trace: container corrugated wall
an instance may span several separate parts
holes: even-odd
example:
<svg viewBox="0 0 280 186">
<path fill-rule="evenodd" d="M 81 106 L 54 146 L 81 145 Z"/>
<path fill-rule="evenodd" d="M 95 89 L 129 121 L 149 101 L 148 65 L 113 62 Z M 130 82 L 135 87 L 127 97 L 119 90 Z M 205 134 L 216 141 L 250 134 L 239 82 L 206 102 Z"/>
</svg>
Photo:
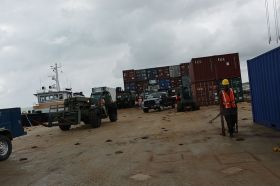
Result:
<svg viewBox="0 0 280 186">
<path fill-rule="evenodd" d="M 247 61 L 249 77 L 250 86 L 252 99 L 252 104 L 253 116 L 254 122 L 265 125 L 265 126 L 270 127 L 276 128 L 280 131 L 280 97 L 279 99 L 280 91 L 280 82 L 279 84 L 280 78 L 280 47 L 275 49 L 257 57 L 253 59 Z"/>
<path fill-rule="evenodd" d="M 25 134 L 24 130 L 21 123 L 21 109 L 19 108 L 10 108 L 8 109 L 0 109 L 0 128 L 4 128 L 9 130 L 12 133 L 13 137 L 17 137 Z"/>
</svg>

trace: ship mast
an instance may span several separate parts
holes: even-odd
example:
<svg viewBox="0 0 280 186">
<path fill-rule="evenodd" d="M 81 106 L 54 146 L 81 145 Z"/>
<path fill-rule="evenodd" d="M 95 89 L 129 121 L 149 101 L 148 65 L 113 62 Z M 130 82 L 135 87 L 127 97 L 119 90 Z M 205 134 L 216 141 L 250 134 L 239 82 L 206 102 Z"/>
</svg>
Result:
<svg viewBox="0 0 280 186">
<path fill-rule="evenodd" d="M 58 67 L 57 63 L 55 63 L 55 66 L 51 66 L 51 69 L 54 71 L 55 75 L 54 77 L 53 75 L 53 79 L 56 83 L 56 86 L 55 87 L 57 91 L 61 91 L 60 90 L 59 78 L 58 69 L 62 67 Z"/>
</svg>

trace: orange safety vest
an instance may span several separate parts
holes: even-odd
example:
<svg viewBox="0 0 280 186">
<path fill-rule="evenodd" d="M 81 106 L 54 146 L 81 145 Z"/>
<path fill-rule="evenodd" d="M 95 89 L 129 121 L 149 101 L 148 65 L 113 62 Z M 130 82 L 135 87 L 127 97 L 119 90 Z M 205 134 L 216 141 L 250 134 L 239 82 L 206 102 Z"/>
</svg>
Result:
<svg viewBox="0 0 280 186">
<path fill-rule="evenodd" d="M 230 91 L 230 95 L 229 95 L 223 90 L 222 89 L 223 102 L 224 106 L 226 109 L 231 108 L 236 108 L 235 98 L 233 90 L 230 88 L 229 93 Z"/>
</svg>

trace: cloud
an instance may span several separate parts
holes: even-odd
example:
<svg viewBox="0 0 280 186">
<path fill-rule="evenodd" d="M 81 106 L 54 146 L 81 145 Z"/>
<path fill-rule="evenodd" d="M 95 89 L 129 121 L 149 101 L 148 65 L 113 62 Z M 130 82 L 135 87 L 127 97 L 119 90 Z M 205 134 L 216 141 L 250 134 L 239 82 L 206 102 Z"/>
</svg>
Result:
<svg viewBox="0 0 280 186">
<path fill-rule="evenodd" d="M 92 87 L 104 85 L 114 87 L 123 85 L 122 78 L 122 69 L 134 69 L 177 64 L 188 61 L 193 57 L 197 57 L 234 52 L 240 52 L 240 57 L 243 80 L 248 81 L 246 60 L 253 57 L 276 46 L 276 44 L 268 45 L 264 3 L 257 0 L 244 1 L 240 0 L 225 1 L 219 0 L 176 0 L 172 1 L 152 0 L 133 1 L 129 0 L 108 1 L 100 0 L 55 0 L 51 2 L 46 0 L 8 1 L 2 0 L 0 8 L 0 94 L 1 99 L 0 107 L 23 106 L 31 106 L 36 100 L 33 95 L 43 84 L 47 86 L 52 83 L 48 78 L 50 74 L 49 67 L 55 63 L 63 64 L 63 72 L 61 79 L 62 87 L 72 86 L 75 91 L 84 91 L 88 96 Z"/>
</svg>

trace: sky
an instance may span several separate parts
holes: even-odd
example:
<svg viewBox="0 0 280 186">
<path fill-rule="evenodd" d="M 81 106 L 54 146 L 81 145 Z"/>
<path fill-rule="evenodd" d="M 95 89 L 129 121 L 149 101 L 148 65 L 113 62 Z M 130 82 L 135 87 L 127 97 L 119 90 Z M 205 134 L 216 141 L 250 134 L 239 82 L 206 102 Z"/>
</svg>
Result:
<svg viewBox="0 0 280 186">
<path fill-rule="evenodd" d="M 129 0 L 5 0 L 0 0 L 0 108 L 15 107 L 29 107 L 36 103 L 36 98 L 33 94 L 37 92 L 41 86 L 50 86 L 49 76 L 53 74 L 49 67 L 55 63 L 62 65 L 60 79 L 62 87 L 72 87 L 74 91 L 82 91 L 89 96 L 92 87 L 105 86 L 114 87 L 123 86 L 122 75 L 122 70 L 129 69 L 136 69 L 168 65 L 174 65 L 185 62 L 189 62 L 191 58 L 237 52 L 240 56 L 243 83 L 248 80 L 246 61 L 278 46 L 275 40 L 273 28 L 273 11 L 270 12 L 271 32 L 273 41 L 269 45 L 264 0 L 254 0 L 148 0 L 135 1 Z M 268 0 L 270 7 L 273 0 Z"/>
</svg>

